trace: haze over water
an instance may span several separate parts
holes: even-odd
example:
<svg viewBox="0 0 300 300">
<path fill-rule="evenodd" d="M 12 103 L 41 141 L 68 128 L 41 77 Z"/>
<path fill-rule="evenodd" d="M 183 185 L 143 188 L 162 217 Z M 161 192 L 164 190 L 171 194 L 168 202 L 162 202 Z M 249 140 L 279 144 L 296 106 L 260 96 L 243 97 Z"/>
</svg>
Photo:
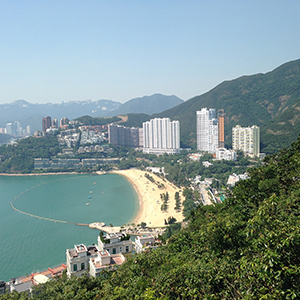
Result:
<svg viewBox="0 0 300 300">
<path fill-rule="evenodd" d="M 89 223 L 100 221 L 107 224 L 120 225 L 125 224 L 134 218 L 138 210 L 138 197 L 133 187 L 124 177 L 116 174 L 108 174 L 104 175 L 54 175 L 46 176 L 0 177 L 0 239 L 1 271 L 0 280 L 9 280 L 14 277 L 25 275 L 38 270 L 43 270 L 66 262 L 65 250 L 71 248 L 76 244 L 83 243 L 90 245 L 97 242 L 98 230 L 72 224 L 68 224 L 40 219 L 19 213 L 12 208 L 10 202 L 17 198 L 13 203 L 16 208 L 25 212 L 47 218 L 77 223 Z"/>
</svg>

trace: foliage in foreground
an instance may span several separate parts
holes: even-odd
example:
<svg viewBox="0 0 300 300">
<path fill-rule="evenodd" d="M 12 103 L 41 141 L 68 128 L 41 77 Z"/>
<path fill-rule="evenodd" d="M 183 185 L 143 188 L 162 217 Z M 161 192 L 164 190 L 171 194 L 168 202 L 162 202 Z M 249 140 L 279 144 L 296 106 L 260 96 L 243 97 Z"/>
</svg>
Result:
<svg viewBox="0 0 300 300">
<path fill-rule="evenodd" d="M 239 183 L 228 198 L 221 204 L 213 206 L 200 206 L 191 213 L 189 225 L 177 234 L 170 237 L 167 245 L 134 257 L 114 272 L 105 277 L 90 279 L 85 277 L 68 281 L 64 278 L 57 279 L 42 286 L 37 287 L 33 299 L 200 299 L 295 299 L 300 297 L 300 230 L 299 226 L 300 210 L 299 204 L 300 194 L 300 138 L 291 148 L 266 159 L 265 166 L 250 170 L 251 179 Z M 7 294 L 3 299 L 12 299 Z M 19 299 L 19 295 L 15 295 L 15 299 Z"/>
</svg>

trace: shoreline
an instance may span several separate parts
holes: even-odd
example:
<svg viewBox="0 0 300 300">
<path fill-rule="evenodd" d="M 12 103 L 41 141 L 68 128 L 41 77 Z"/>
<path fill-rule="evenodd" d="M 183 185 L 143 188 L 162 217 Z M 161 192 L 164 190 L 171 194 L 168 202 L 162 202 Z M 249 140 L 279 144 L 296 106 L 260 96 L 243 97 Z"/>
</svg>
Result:
<svg viewBox="0 0 300 300">
<path fill-rule="evenodd" d="M 76 172 L 50 172 L 48 173 L 29 173 L 25 174 L 15 173 L 0 173 L 0 176 L 14 176 L 18 177 L 29 176 L 40 176 L 57 175 L 72 175 L 89 174 L 96 174 L 101 175 L 96 172 L 84 172 L 80 173 Z"/>
<path fill-rule="evenodd" d="M 157 228 L 165 227 L 165 221 L 170 217 L 174 217 L 177 222 L 182 222 L 184 218 L 182 213 L 182 209 L 179 211 L 175 211 L 175 201 L 174 197 L 175 193 L 180 191 L 180 188 L 176 187 L 165 179 L 163 179 L 149 171 L 144 171 L 137 169 L 130 169 L 126 170 L 114 170 L 107 173 L 116 174 L 124 176 L 133 187 L 138 195 L 139 207 L 136 216 L 128 223 L 133 223 L 136 225 L 145 222 L 147 227 L 152 228 L 159 227 Z M 0 173 L 0 176 L 14 176 L 18 177 L 29 176 L 38 176 L 61 175 L 84 175 L 88 174 L 93 175 L 102 175 L 106 172 L 99 171 L 95 172 L 87 172 L 85 173 L 69 172 L 37 173 L 19 174 Z M 165 212 L 161 210 L 162 201 L 160 195 L 167 192 L 169 195 L 168 208 Z M 163 184 L 164 188 L 159 189 L 157 185 L 149 180 L 145 176 L 146 173 L 150 175 L 155 181 Z"/>
<path fill-rule="evenodd" d="M 141 222 L 145 222 L 147 227 L 164 227 L 166 226 L 164 221 L 170 217 L 174 217 L 178 222 L 182 222 L 184 218 L 181 210 L 179 211 L 175 211 L 175 197 L 174 199 L 175 192 L 180 191 L 180 189 L 176 187 L 172 184 L 166 180 L 165 181 L 161 178 L 151 172 L 142 171 L 137 169 L 131 169 L 127 170 L 123 170 L 113 171 L 110 173 L 121 175 L 125 177 L 134 188 L 138 194 L 140 207 L 137 213 L 132 222 L 136 224 L 140 224 Z M 167 211 L 161 211 L 161 206 L 163 202 L 160 197 L 160 194 L 168 192 L 169 196 L 168 207 Z M 145 173 L 147 173 L 154 178 L 155 182 L 159 182 L 164 184 L 165 188 L 159 189 L 156 184 L 151 182 L 145 177 Z"/>
</svg>

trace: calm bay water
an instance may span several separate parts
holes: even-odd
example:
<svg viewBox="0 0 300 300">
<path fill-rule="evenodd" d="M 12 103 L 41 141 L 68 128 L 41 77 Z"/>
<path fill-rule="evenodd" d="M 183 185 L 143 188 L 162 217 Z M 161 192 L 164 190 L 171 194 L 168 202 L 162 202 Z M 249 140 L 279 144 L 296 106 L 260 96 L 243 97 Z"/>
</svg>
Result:
<svg viewBox="0 0 300 300">
<path fill-rule="evenodd" d="M 0 265 L 1 269 L 0 280 L 6 280 L 57 265 L 66 262 L 66 249 L 74 246 L 74 244 L 83 243 L 90 245 L 97 242 L 98 230 L 76 225 L 49 221 L 25 215 L 12 209 L 10 202 L 17 198 L 12 204 L 19 210 L 42 217 L 77 223 L 105 222 L 106 224 L 121 225 L 127 223 L 134 218 L 138 210 L 138 197 L 134 189 L 124 177 L 116 174 L 108 174 L 104 175 L 61 175 L 39 176 L 9 177 L 0 176 Z"/>
</svg>

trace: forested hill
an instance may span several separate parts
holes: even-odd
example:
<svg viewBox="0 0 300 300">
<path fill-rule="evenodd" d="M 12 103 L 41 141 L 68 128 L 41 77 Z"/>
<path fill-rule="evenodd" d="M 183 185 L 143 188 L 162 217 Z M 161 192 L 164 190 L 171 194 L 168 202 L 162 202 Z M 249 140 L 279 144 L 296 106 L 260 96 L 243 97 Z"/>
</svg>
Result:
<svg viewBox="0 0 300 300">
<path fill-rule="evenodd" d="M 289 148 L 275 155 L 267 157 L 264 166 L 250 170 L 250 179 L 240 182 L 222 204 L 207 206 L 201 206 L 191 214 L 188 226 L 169 239 L 166 246 L 135 256 L 114 272 L 108 273 L 95 279 L 86 277 L 66 279 L 66 276 L 35 287 L 33 299 L 299 299 L 300 293 L 300 199 L 300 139 Z M 16 293 L 13 297 L 6 295 L 1 299 L 22 299 Z"/>
<path fill-rule="evenodd" d="M 282 65 L 269 73 L 249 76 L 244 76 L 234 80 L 223 82 L 210 91 L 200 96 L 195 97 L 173 108 L 151 117 L 169 117 L 174 120 L 179 120 L 181 125 L 181 139 L 184 145 L 195 145 L 196 137 L 196 111 L 204 107 L 220 109 L 224 109 L 226 115 L 225 126 L 226 142 L 229 147 L 231 144 L 231 128 L 236 125 L 248 126 L 257 125 L 261 127 L 261 133 L 262 151 L 269 153 L 273 153 L 284 147 L 288 147 L 291 143 L 296 140 L 300 130 L 300 60 L 295 60 Z"/>
</svg>

